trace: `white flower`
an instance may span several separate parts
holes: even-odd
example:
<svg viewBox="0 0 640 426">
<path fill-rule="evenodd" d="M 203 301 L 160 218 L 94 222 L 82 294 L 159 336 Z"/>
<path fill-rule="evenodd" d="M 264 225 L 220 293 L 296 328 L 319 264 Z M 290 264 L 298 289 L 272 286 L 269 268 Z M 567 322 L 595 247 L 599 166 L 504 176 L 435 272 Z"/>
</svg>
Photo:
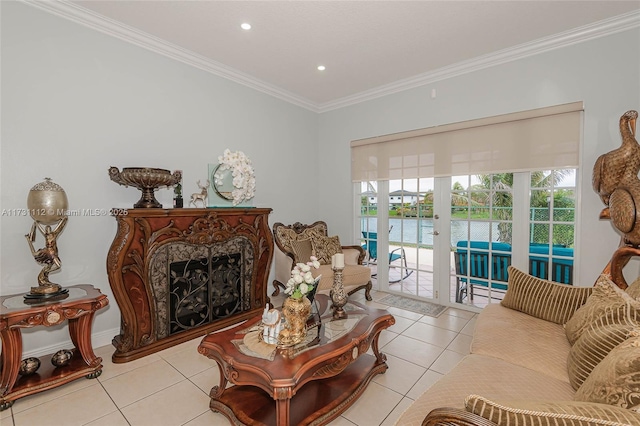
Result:
<svg viewBox="0 0 640 426">
<path fill-rule="evenodd" d="M 310 271 L 310 266 L 306 264 L 299 264 L 301 265 L 300 268 L 301 272 L 303 272 L 305 273 Z"/>
<path fill-rule="evenodd" d="M 300 283 L 299 289 L 300 291 L 303 295 L 308 293 L 309 291 L 309 287 L 306 283 L 302 283 L 301 285 Z"/>
<path fill-rule="evenodd" d="M 312 267 L 317 269 L 320 265 L 316 257 L 312 256 L 309 262 L 305 263 L 297 263 L 291 273 L 291 277 L 288 281 L 284 292 L 292 297 L 297 299 L 301 298 L 313 290 L 320 277 L 321 276 L 314 278 L 311 269 Z"/>
<path fill-rule="evenodd" d="M 233 153 L 228 149 L 225 149 L 223 155 L 218 157 L 219 166 L 218 171 L 213 177 L 217 185 L 222 185 L 223 171 L 231 170 L 232 172 L 234 190 L 232 191 L 233 205 L 235 206 L 246 200 L 253 198 L 255 194 L 255 173 L 250 159 L 241 151 L 237 151 Z"/>
</svg>

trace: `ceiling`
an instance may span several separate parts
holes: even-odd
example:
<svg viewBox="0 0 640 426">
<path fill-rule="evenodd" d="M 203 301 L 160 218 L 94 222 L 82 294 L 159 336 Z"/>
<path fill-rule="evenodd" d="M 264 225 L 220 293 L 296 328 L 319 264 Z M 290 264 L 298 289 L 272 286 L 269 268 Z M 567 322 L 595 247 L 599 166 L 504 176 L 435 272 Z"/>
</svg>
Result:
<svg viewBox="0 0 640 426">
<path fill-rule="evenodd" d="M 606 25 L 611 17 L 632 17 L 637 27 L 640 1 L 308 1 L 121 1 L 62 1 L 78 11 L 93 15 L 93 20 L 102 19 L 143 36 L 165 44 L 240 79 L 318 109 L 391 87 L 403 88 L 404 84 L 429 75 L 433 77 L 452 67 L 531 47 L 549 44 L 550 40 L 593 32 L 594 24 Z M 250 23 L 253 29 L 246 31 L 239 27 L 242 22 Z M 317 65 L 326 65 L 326 71 L 317 71 Z"/>
</svg>

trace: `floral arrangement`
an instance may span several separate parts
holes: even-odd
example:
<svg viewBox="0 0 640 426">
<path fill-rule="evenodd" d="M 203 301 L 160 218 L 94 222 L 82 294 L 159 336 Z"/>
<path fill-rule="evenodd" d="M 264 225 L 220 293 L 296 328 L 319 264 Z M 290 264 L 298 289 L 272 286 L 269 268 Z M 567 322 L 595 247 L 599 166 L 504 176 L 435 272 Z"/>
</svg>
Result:
<svg viewBox="0 0 640 426">
<path fill-rule="evenodd" d="M 220 165 L 214 176 L 216 185 L 223 185 L 224 171 L 231 170 L 233 179 L 233 184 L 234 188 L 232 192 L 233 204 L 235 206 L 246 200 L 253 198 L 255 194 L 255 173 L 250 159 L 241 151 L 232 152 L 226 148 L 223 155 L 218 157 L 218 161 Z"/>
<path fill-rule="evenodd" d="M 320 268 L 320 264 L 315 256 L 311 256 L 310 261 L 306 263 L 297 263 L 293 270 L 291 272 L 291 277 L 288 281 L 286 286 L 285 293 L 290 295 L 291 298 L 300 299 L 311 291 L 312 291 L 319 281 L 321 276 L 314 278 L 311 272 L 312 267 L 316 269 Z"/>
</svg>

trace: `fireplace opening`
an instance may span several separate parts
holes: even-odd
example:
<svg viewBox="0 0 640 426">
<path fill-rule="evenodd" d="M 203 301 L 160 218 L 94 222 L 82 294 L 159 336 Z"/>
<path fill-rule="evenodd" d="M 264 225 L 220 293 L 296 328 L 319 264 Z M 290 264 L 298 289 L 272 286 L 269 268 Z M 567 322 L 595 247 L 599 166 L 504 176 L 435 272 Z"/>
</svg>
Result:
<svg viewBox="0 0 640 426">
<path fill-rule="evenodd" d="M 169 266 L 169 334 L 173 334 L 209 323 L 214 320 L 228 317 L 243 311 L 243 296 L 241 253 L 235 253 L 173 262 Z"/>
</svg>

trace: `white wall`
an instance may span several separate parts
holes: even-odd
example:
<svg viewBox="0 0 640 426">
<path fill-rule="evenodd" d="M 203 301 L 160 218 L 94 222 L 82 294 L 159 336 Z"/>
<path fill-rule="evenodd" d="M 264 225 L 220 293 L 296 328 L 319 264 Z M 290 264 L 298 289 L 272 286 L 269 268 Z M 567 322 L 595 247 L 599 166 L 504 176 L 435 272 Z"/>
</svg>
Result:
<svg viewBox="0 0 640 426">
<path fill-rule="evenodd" d="M 591 285 L 608 261 L 619 241 L 619 237 L 608 222 L 598 220 L 598 214 L 603 206 L 591 186 L 592 167 L 598 156 L 620 145 L 618 118 L 629 109 L 640 109 L 640 28 L 628 31 L 452 78 L 429 85 L 321 114 L 319 127 L 320 187 L 319 198 L 323 200 L 332 199 L 332 203 L 321 203 L 319 213 L 328 223 L 329 229 L 340 235 L 341 239 L 349 241 L 354 235 L 353 222 L 346 220 L 354 215 L 351 191 L 336 192 L 336 188 L 350 188 L 350 141 L 370 137 L 577 101 L 584 101 L 584 143 L 581 156 L 580 195 L 579 206 L 581 218 L 579 244 L 577 249 L 580 284 Z M 431 99 L 431 89 L 436 89 L 437 98 Z"/>
<path fill-rule="evenodd" d="M 304 192 L 316 185 L 316 163 L 312 160 L 317 144 L 317 114 L 253 90 L 17 2 L 1 2 L 2 74 L 1 186 L 0 209 L 26 209 L 26 198 L 31 187 L 49 176 L 66 190 L 71 209 L 109 209 L 113 207 L 131 207 L 140 197 L 140 190 L 120 186 L 109 180 L 108 167 L 156 167 L 184 171 L 184 195 L 199 191 L 195 181 L 207 178 L 207 163 L 215 163 L 225 148 L 244 151 L 252 160 L 256 171 L 257 189 L 254 206 L 274 208 L 269 222 L 311 221 L 316 218 L 316 196 L 307 197 L 306 203 L 293 203 L 291 194 Z M 97 315 L 93 329 L 102 344 L 108 344 L 120 325 L 120 314 L 106 276 L 106 255 L 116 231 L 116 221 L 110 216 L 95 217 L 72 217 L 58 240 L 62 269 L 49 278 L 63 285 L 92 283 L 109 296 L 110 306 Z M 33 259 L 24 237 L 33 223 L 29 217 L 4 215 L 0 219 L 0 294 L 25 293 L 34 285 L 40 268 Z M 59 344 L 69 339 L 65 330 L 25 332 L 25 351 Z M 157 193 L 158 200 L 168 207 L 172 207 L 172 191 L 164 189 Z M 308 161 L 299 166 L 308 154 Z M 38 244 L 44 245 L 40 234 Z"/>
</svg>

